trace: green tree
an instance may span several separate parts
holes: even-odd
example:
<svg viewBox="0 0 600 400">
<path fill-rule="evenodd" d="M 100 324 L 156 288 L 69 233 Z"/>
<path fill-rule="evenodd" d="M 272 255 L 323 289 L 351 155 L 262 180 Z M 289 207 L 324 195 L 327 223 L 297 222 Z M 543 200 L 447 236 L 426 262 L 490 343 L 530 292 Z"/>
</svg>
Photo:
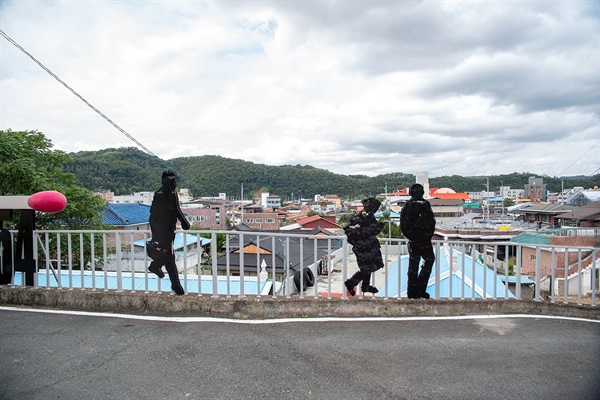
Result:
<svg viewBox="0 0 600 400">
<path fill-rule="evenodd" d="M 10 130 L 0 130 L 0 195 L 30 195 L 37 192 L 47 190 L 53 190 L 63 193 L 67 199 L 67 207 L 62 211 L 55 214 L 37 213 L 36 218 L 37 228 L 51 229 L 65 228 L 70 229 L 103 229 L 107 228 L 102 224 L 102 211 L 106 206 L 104 200 L 90 191 L 75 184 L 75 176 L 71 173 L 63 171 L 63 165 L 71 160 L 70 156 L 61 150 L 52 150 L 53 144 L 43 133 L 35 131 L 14 131 Z"/>
<path fill-rule="evenodd" d="M 396 238 L 400 238 L 401 234 L 399 226 L 394 222 L 392 222 L 390 218 L 390 214 L 388 211 L 384 211 L 378 221 L 384 223 L 383 229 L 379 235 L 381 237 Z"/>
</svg>

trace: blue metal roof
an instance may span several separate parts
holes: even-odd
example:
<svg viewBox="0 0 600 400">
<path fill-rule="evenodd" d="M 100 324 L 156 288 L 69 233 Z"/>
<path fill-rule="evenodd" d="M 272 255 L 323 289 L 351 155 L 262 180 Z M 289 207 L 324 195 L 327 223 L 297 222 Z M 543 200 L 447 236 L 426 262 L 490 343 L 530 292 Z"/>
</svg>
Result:
<svg viewBox="0 0 600 400">
<path fill-rule="evenodd" d="M 433 298 L 437 285 L 439 288 L 440 298 L 481 298 L 506 297 L 513 298 L 514 296 L 506 287 L 499 275 L 495 275 L 493 270 L 459 251 L 454 248 L 452 255 L 454 267 L 451 271 L 449 262 L 450 254 L 446 248 L 441 248 L 439 263 L 440 272 L 440 281 L 436 283 L 436 264 L 434 264 L 428 285 L 427 291 Z M 380 285 L 378 297 L 397 297 L 400 293 L 400 297 L 406 297 L 408 264 L 408 255 L 404 255 L 394 262 L 387 275 L 387 279 Z M 397 266 L 400 260 L 400 267 Z"/>
<path fill-rule="evenodd" d="M 500 275 L 500 279 L 504 282 L 512 283 L 516 283 L 516 276 L 511 276 L 505 277 L 504 275 Z M 520 281 L 521 284 L 527 284 L 525 285 L 535 284 L 535 281 L 524 276 L 521 276 Z"/>
<path fill-rule="evenodd" d="M 400 214 L 392 211 L 387 211 L 387 214 L 388 212 L 390 218 L 400 218 Z M 377 218 L 378 218 L 384 215 L 384 212 L 379 211 L 373 215 Z"/>
<path fill-rule="evenodd" d="M 201 240 L 201 247 L 208 244 L 212 241 L 209 239 L 200 237 L 199 235 L 189 234 L 185 234 L 186 238 L 185 239 L 188 246 L 192 244 L 197 243 L 200 238 Z M 183 249 L 184 245 L 184 233 L 177 233 L 174 240 L 173 247 L 174 250 L 179 250 Z M 143 247 L 145 242 L 142 238 L 142 240 L 136 240 L 133 245 Z M 152 240 L 152 238 L 148 238 L 148 240 Z"/>
<path fill-rule="evenodd" d="M 119 204 L 107 203 L 108 208 L 102 212 L 102 221 L 107 224 L 111 225 L 120 226 L 138 225 L 148 223 L 150 215 L 150 207 L 151 206 L 137 203 L 131 203 Z"/>
</svg>

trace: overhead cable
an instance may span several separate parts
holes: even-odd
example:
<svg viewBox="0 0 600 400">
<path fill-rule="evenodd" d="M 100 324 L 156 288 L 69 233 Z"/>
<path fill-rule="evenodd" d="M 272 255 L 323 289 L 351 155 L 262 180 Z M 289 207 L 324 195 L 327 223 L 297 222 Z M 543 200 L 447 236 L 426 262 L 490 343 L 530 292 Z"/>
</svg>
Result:
<svg viewBox="0 0 600 400">
<path fill-rule="evenodd" d="M 94 111 L 117 129 L 135 143 L 142 149 L 150 155 L 160 158 L 131 135 L 119 126 L 99 110 L 90 103 L 78 93 L 62 80 L 39 61 L 11 38 L 7 34 L 0 30 L 0 34 L 8 40 L 12 44 L 33 60 L 37 64 L 49 74 L 66 88 L 70 91 L 81 100 L 89 107 Z"/>
<path fill-rule="evenodd" d="M 95 112 L 136 144 L 140 148 L 148 154 L 157 158 L 162 161 L 163 164 L 167 164 L 164 161 L 131 135 L 113 121 L 107 116 L 89 102 L 44 65 L 33 56 L 4 32 L 0 29 L 0 34 L 7 40 L 29 57 L 45 71 L 82 101 Z M 179 177 L 193 185 L 191 181 L 178 173 Z"/>
</svg>

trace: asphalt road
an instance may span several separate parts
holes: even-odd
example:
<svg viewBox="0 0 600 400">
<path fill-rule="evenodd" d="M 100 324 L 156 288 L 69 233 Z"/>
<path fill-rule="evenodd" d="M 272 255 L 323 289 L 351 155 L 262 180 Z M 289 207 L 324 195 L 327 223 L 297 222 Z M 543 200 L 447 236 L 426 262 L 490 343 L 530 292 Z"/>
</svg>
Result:
<svg viewBox="0 0 600 400">
<path fill-rule="evenodd" d="M 330 399 L 600 399 L 600 322 L 592 321 L 524 316 L 337 320 L 314 320 L 310 319 L 242 322 L 219 319 L 159 318 L 152 320 L 135 317 L 17 311 L 3 306 L 0 313 L 0 399 Z"/>
</svg>

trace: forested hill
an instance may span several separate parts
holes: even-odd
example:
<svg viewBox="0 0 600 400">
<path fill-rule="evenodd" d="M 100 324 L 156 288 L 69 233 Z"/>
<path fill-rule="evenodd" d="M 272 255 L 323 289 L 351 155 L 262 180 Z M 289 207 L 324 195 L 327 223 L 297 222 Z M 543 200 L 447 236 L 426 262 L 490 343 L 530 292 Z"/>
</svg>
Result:
<svg viewBox="0 0 600 400">
<path fill-rule="evenodd" d="M 161 173 L 166 169 L 173 169 L 183 178 L 180 187 L 190 188 L 194 196 L 216 196 L 223 191 L 231 198 L 240 198 L 243 183 L 245 198 L 262 191 L 281 196 L 283 200 L 290 200 L 293 192 L 294 198 L 311 198 L 316 194 L 335 194 L 345 199 L 361 198 L 385 192 L 386 183 L 389 192 L 409 186 L 415 182 L 415 175 L 400 172 L 373 177 L 337 174 L 310 166 L 295 165 L 273 166 L 210 155 L 163 160 L 145 153 L 133 147 L 71 153 L 72 161 L 65 164 L 65 170 L 75 174 L 77 184 L 91 190 L 108 189 L 119 195 L 143 191 L 154 191 L 160 188 Z M 430 187 L 449 187 L 457 191 L 485 191 L 487 181 L 485 176 L 465 177 L 455 175 L 430 178 Z M 529 172 L 515 173 L 489 177 L 490 191 L 498 191 L 501 183 L 512 188 L 523 188 L 529 177 L 541 175 Z M 590 177 L 576 177 L 564 178 L 564 188 L 579 186 L 589 188 L 600 184 L 600 173 Z M 561 191 L 561 178 L 543 176 L 551 191 Z"/>
</svg>

